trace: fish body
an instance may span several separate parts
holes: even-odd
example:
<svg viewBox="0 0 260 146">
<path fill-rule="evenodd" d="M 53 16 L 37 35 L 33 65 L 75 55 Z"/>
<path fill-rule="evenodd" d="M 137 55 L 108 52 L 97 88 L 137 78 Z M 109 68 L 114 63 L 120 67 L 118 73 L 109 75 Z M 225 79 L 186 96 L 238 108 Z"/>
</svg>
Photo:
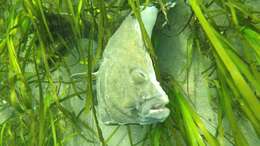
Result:
<svg viewBox="0 0 260 146">
<path fill-rule="evenodd" d="M 167 96 L 156 79 L 155 73 L 150 55 L 147 51 L 143 42 L 140 28 L 137 19 L 130 14 L 122 23 L 118 29 L 110 39 L 104 51 L 101 63 L 98 71 L 96 88 L 97 92 L 97 100 L 98 102 L 97 107 L 98 115 L 105 124 L 118 124 L 122 125 L 127 124 L 140 124 L 142 125 L 165 121 L 170 111 L 165 106 L 169 101 Z M 157 17 L 158 10 L 154 7 L 147 7 L 141 12 L 141 16 L 148 34 L 151 38 L 152 31 Z"/>
</svg>

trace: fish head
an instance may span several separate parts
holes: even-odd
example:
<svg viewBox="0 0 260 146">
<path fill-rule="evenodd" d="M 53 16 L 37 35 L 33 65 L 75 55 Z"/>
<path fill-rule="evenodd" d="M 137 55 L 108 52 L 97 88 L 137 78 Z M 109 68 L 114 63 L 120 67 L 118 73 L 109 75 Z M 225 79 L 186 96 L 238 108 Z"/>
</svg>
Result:
<svg viewBox="0 0 260 146">
<path fill-rule="evenodd" d="M 142 125 L 155 123 L 164 121 L 168 116 L 170 111 L 165 106 L 169 101 L 167 96 L 157 80 L 156 77 L 151 58 L 145 47 L 139 25 L 137 19 L 130 15 L 122 22 L 122 24 L 109 40 L 103 54 L 97 77 L 97 98 L 98 104 L 97 106 L 98 114 L 102 121 L 106 124 L 142 124 Z M 158 11 L 154 6 L 143 9 L 141 15 L 144 25 L 149 37 L 151 37 L 152 30 L 155 23 Z"/>
<path fill-rule="evenodd" d="M 129 50 L 127 54 L 121 54 L 121 57 L 117 59 L 111 59 L 108 61 L 103 63 L 104 66 L 102 66 L 99 73 L 103 74 L 98 79 L 99 92 L 98 95 L 98 100 L 101 106 L 98 108 L 102 108 L 101 116 L 103 121 L 108 124 L 142 124 L 142 125 L 155 123 L 164 121 L 168 117 L 169 113 L 169 109 L 164 106 L 169 102 L 168 97 L 156 79 L 155 72 L 153 68 L 152 62 L 149 55 L 146 51 L 135 52 L 135 53 Z"/>
</svg>

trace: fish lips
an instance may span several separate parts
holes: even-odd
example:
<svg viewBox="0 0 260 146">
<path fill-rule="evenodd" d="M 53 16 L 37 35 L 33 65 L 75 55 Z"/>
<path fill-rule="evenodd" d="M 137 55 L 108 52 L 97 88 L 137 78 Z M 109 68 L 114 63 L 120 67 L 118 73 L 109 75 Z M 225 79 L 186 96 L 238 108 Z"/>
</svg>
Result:
<svg viewBox="0 0 260 146">
<path fill-rule="evenodd" d="M 140 120 L 143 122 L 140 124 L 151 124 L 153 123 L 162 122 L 169 116 L 170 112 L 170 111 L 166 106 L 169 102 L 168 97 L 165 93 L 164 95 L 159 95 L 153 96 L 149 98 L 146 98 L 144 102 L 143 102 L 139 108 L 139 114 Z"/>
</svg>

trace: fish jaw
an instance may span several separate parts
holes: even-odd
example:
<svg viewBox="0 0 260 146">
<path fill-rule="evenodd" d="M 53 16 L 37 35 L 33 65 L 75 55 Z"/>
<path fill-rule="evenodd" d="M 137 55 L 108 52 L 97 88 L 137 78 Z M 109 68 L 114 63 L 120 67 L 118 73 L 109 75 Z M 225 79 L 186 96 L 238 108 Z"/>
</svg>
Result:
<svg viewBox="0 0 260 146">
<path fill-rule="evenodd" d="M 165 119 L 169 116 L 170 112 L 170 110 L 168 108 L 164 107 L 163 108 L 155 109 L 153 109 L 149 110 L 149 111 L 146 115 L 142 115 L 140 119 L 141 123 L 140 121 L 140 125 L 144 125 L 156 123 L 165 121 Z"/>
<path fill-rule="evenodd" d="M 139 112 L 140 124 L 143 125 L 155 123 L 162 122 L 169 116 L 170 112 L 170 111 L 166 106 L 169 102 L 168 96 L 163 92 L 163 94 L 161 94 L 154 96 L 146 98 L 142 105 L 140 107 Z M 161 90 L 163 91 L 160 86 L 159 90 Z"/>
<path fill-rule="evenodd" d="M 154 69 L 152 69 L 149 76 L 150 76 L 150 82 L 151 82 L 149 86 L 150 90 L 150 96 L 144 97 L 144 100 L 139 111 L 140 111 L 139 117 L 142 125 L 147 124 L 162 122 L 169 116 L 170 112 L 170 110 L 165 106 L 169 103 L 169 99 L 167 95 L 160 85 L 160 84 L 157 80 L 155 74 Z"/>
</svg>

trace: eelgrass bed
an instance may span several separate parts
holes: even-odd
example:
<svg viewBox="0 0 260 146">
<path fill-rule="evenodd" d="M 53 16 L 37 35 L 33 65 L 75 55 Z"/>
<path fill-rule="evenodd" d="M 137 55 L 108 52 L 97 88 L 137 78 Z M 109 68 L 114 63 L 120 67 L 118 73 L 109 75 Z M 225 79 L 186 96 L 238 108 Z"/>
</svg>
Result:
<svg viewBox="0 0 260 146">
<path fill-rule="evenodd" d="M 170 9 L 167 8 L 168 0 L 49 0 L 12 0 L 8 1 L 0 0 L 0 146 L 46 146 L 53 145 L 57 146 L 66 145 L 109 145 L 179 146 L 184 145 L 199 146 L 208 145 L 212 146 L 225 145 L 245 146 L 249 145 L 258 146 L 260 141 L 260 47 L 260 0 L 202 0 L 176 1 L 176 6 Z M 170 116 L 162 123 L 145 126 L 132 125 L 124 126 L 115 126 L 111 129 L 106 129 L 99 120 L 93 107 L 96 103 L 95 86 L 95 77 L 91 75 L 97 70 L 105 45 L 128 13 L 130 12 L 137 18 L 143 33 L 143 40 L 153 61 L 157 77 L 170 99 L 168 106 L 171 112 Z M 145 6 L 154 4 L 161 10 L 153 33 L 152 40 L 146 35 L 140 16 L 140 5 Z M 141 132 L 143 137 L 138 137 Z M 125 131 L 127 135 L 121 135 Z"/>
</svg>

